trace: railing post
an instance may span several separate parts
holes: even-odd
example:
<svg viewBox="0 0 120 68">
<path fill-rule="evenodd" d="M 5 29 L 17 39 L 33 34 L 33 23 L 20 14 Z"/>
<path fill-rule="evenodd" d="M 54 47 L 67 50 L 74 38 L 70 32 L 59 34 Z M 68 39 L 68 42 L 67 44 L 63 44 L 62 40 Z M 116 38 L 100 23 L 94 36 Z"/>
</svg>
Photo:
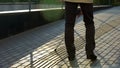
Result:
<svg viewBox="0 0 120 68">
<path fill-rule="evenodd" d="M 31 0 L 29 0 L 29 12 L 31 12 Z"/>
</svg>

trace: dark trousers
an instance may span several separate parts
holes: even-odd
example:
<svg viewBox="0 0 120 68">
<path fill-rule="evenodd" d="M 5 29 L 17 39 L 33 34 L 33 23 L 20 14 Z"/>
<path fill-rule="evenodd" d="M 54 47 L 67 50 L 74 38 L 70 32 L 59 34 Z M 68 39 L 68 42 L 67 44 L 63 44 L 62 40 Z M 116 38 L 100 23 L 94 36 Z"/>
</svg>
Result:
<svg viewBox="0 0 120 68">
<path fill-rule="evenodd" d="M 65 2 L 65 22 L 66 20 L 65 25 L 65 43 L 67 50 L 68 55 L 72 57 L 74 57 L 75 53 L 74 38 L 74 28 L 76 16 L 78 8 L 76 7 L 80 6 L 83 14 L 85 24 L 86 30 L 86 36 L 85 34 L 86 38 L 86 46 L 85 47 L 86 53 L 89 57 L 89 55 L 93 55 L 94 54 L 93 51 L 95 48 L 95 39 L 94 38 L 95 34 L 95 30 L 93 18 L 93 4 L 91 3 L 77 3 Z"/>
</svg>

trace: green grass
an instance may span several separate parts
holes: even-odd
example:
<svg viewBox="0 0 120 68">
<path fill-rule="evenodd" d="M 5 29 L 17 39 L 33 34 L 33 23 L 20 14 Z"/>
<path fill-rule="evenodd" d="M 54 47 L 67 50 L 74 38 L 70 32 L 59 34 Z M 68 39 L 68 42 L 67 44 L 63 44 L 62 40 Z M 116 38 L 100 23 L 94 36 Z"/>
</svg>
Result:
<svg viewBox="0 0 120 68">
<path fill-rule="evenodd" d="M 114 6 L 120 6 L 120 2 L 116 2 L 118 3 L 113 3 Z"/>
<path fill-rule="evenodd" d="M 41 13 L 44 18 L 45 19 L 47 19 L 45 20 L 50 22 L 58 20 L 62 17 L 63 17 L 64 13 L 64 11 L 60 9 L 58 10 L 52 10 L 41 12 Z"/>
<path fill-rule="evenodd" d="M 58 0 L 41 0 L 40 3 L 43 4 L 61 4 L 63 3 Z"/>
</svg>

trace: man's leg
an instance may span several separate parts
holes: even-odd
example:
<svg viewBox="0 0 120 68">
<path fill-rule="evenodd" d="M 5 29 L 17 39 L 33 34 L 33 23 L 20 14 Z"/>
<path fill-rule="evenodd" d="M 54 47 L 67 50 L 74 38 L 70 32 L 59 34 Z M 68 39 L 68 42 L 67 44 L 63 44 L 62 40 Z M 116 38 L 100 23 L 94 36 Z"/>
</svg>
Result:
<svg viewBox="0 0 120 68">
<path fill-rule="evenodd" d="M 69 60 L 73 60 L 75 57 L 75 52 L 74 39 L 74 28 L 76 16 L 77 6 L 77 4 L 68 2 L 65 2 L 65 22 L 66 20 L 65 25 L 65 43 L 67 50 L 67 51 L 69 58 L 68 56 Z"/>
<path fill-rule="evenodd" d="M 86 29 L 86 47 L 85 48 L 87 56 L 88 59 L 92 59 L 93 60 L 97 58 L 94 54 L 95 44 L 95 28 L 93 18 L 93 4 L 91 3 L 82 3 L 80 4 L 81 8 L 82 12 L 83 12 L 85 25 Z"/>
</svg>

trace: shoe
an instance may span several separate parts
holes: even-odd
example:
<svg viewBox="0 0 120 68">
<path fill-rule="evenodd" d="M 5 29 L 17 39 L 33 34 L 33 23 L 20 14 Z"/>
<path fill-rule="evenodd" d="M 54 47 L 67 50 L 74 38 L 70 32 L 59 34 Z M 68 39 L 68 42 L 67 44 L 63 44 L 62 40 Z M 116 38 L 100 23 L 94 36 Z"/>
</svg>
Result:
<svg viewBox="0 0 120 68">
<path fill-rule="evenodd" d="M 70 49 L 67 53 L 68 53 L 68 59 L 71 61 L 75 59 L 75 48 Z"/>
<path fill-rule="evenodd" d="M 75 58 L 75 56 L 70 56 L 68 57 L 69 61 L 73 61 Z"/>
<path fill-rule="evenodd" d="M 97 56 L 93 55 L 89 55 L 91 56 L 87 56 L 87 59 L 89 59 L 93 62 L 97 60 Z"/>
</svg>

